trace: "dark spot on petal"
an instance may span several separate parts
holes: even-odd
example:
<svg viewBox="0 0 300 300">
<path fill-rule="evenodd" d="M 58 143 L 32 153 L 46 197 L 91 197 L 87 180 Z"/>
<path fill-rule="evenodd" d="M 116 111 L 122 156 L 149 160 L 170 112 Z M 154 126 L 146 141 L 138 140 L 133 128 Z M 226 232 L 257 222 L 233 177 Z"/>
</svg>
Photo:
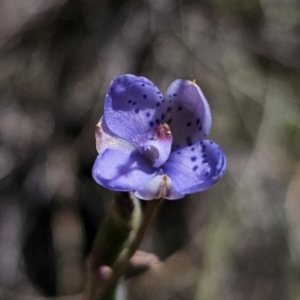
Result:
<svg viewBox="0 0 300 300">
<path fill-rule="evenodd" d="M 159 107 L 160 105 L 160 103 L 156 103 L 156 106 Z"/>
<path fill-rule="evenodd" d="M 141 84 L 142 87 L 146 86 L 144 85 L 146 84 Z"/>
<path fill-rule="evenodd" d="M 171 118 L 165 123 L 170 124 L 172 122 L 172 118 Z"/>
<path fill-rule="evenodd" d="M 136 102 L 133 102 L 132 105 L 136 105 Z"/>
<path fill-rule="evenodd" d="M 172 95 L 175 97 L 178 95 L 175 93 Z"/>
<path fill-rule="evenodd" d="M 207 160 L 205 159 L 201 161 L 203 162 L 201 163 L 207 163 Z"/>
<path fill-rule="evenodd" d="M 149 118 L 151 114 L 148 112 L 146 113 L 146 117 L 148 117 Z"/>
<path fill-rule="evenodd" d="M 161 99 L 164 97 L 160 96 L 158 97 Z"/>
<path fill-rule="evenodd" d="M 199 129 L 200 132 L 202 130 L 202 126 L 200 126 Z"/>
<path fill-rule="evenodd" d="M 197 157 L 196 156 L 192 156 L 191 158 L 190 156 L 191 161 L 193 161 L 193 162 L 197 160 Z"/>
<path fill-rule="evenodd" d="M 139 108 L 138 108 L 134 110 L 137 115 L 139 112 Z"/>
<path fill-rule="evenodd" d="M 167 108 L 167 113 L 169 113 L 170 112 L 172 108 L 170 107 Z"/>
<path fill-rule="evenodd" d="M 199 125 L 200 121 L 200 119 L 197 119 L 196 121 L 196 125 Z"/>
<path fill-rule="evenodd" d="M 195 171 L 199 168 L 197 167 L 199 166 L 195 165 L 192 170 Z"/>
<path fill-rule="evenodd" d="M 160 120 L 159 119 L 155 119 L 157 120 L 155 121 L 158 126 L 160 124 Z"/>
<path fill-rule="evenodd" d="M 207 170 L 205 173 L 205 177 L 207 177 L 209 173 Z"/>
<path fill-rule="evenodd" d="M 211 144 L 213 144 L 213 142 L 211 141 L 208 142 Z"/>
<path fill-rule="evenodd" d="M 195 147 L 193 147 L 192 146 L 191 151 L 194 151 L 195 149 Z"/>
<path fill-rule="evenodd" d="M 133 100 L 128 100 L 128 103 L 131 103 L 132 101 Z"/>
<path fill-rule="evenodd" d="M 154 122 L 152 121 L 150 121 L 149 124 L 152 128 L 154 126 Z"/>
<path fill-rule="evenodd" d="M 182 106 L 179 106 L 178 109 L 178 111 L 181 111 L 182 110 Z"/>
<path fill-rule="evenodd" d="M 165 103 L 164 99 L 163 101 L 162 99 L 162 103 Z"/>
<path fill-rule="evenodd" d="M 186 139 L 186 141 L 188 146 L 192 146 L 193 144 L 192 140 L 190 136 L 189 135 Z"/>
<path fill-rule="evenodd" d="M 159 92 L 158 90 L 157 94 L 161 94 L 160 90 Z"/>
<path fill-rule="evenodd" d="M 191 122 L 189 122 L 185 125 L 188 127 L 192 126 L 191 125 Z"/>
<path fill-rule="evenodd" d="M 165 116 L 164 114 L 161 114 L 161 120 L 164 120 Z"/>
<path fill-rule="evenodd" d="M 144 93 L 143 98 L 146 99 L 147 97 L 146 93 L 145 95 Z"/>
<path fill-rule="evenodd" d="M 176 153 L 180 155 L 182 153 L 179 151 Z"/>
</svg>

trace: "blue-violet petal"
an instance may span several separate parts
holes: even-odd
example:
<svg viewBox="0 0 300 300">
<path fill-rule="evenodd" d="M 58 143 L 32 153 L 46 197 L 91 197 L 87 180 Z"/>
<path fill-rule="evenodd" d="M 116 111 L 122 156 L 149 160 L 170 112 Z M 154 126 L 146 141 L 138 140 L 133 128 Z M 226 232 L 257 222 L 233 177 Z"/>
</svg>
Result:
<svg viewBox="0 0 300 300">
<path fill-rule="evenodd" d="M 145 78 L 132 75 L 122 75 L 113 81 L 108 91 L 105 102 L 104 113 L 104 117 L 107 125 L 110 130 L 120 137 L 132 142 L 137 135 L 141 135 L 153 130 L 154 126 L 160 124 L 162 120 L 161 119 L 165 112 L 165 104 L 162 96 L 159 90 L 152 82 Z"/>
<path fill-rule="evenodd" d="M 166 92 L 165 99 L 167 107 L 166 110 L 166 122 L 170 127 L 173 134 L 173 148 L 185 147 L 195 142 L 206 138 L 210 130 L 211 124 L 211 114 L 209 106 L 200 88 L 192 81 L 178 79 L 171 84 Z"/>
<path fill-rule="evenodd" d="M 92 172 L 93 177 L 97 183 L 109 189 L 120 191 L 126 191 L 137 190 L 152 178 L 157 173 L 157 169 L 151 166 L 146 158 L 136 150 L 131 152 L 114 149 L 107 149 L 101 154 L 99 154 L 94 164 Z"/>
<path fill-rule="evenodd" d="M 213 142 L 208 140 L 205 140 L 173 152 L 166 163 L 163 167 L 163 173 L 167 174 L 171 179 L 174 186 L 179 193 L 187 194 L 205 190 L 210 187 L 218 181 L 224 173 L 226 166 L 226 159 L 224 154 L 218 145 Z"/>
</svg>

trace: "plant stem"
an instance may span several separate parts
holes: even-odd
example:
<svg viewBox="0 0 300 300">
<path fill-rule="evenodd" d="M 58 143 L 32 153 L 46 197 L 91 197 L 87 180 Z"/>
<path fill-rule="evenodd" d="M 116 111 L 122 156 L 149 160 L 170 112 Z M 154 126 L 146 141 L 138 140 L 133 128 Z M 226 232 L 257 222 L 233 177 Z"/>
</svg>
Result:
<svg viewBox="0 0 300 300">
<path fill-rule="evenodd" d="M 115 299 L 115 286 L 109 284 L 113 267 L 128 242 L 130 242 L 130 237 L 132 232 L 136 231 L 140 223 L 141 215 L 139 199 L 133 197 L 128 193 L 120 193 L 115 193 L 114 198 L 109 208 L 105 219 L 101 225 L 96 236 L 93 247 L 88 259 L 88 265 L 89 285 L 87 291 L 87 300 L 111 300 Z"/>
<path fill-rule="evenodd" d="M 129 260 L 139 247 L 145 235 L 145 234 L 152 224 L 157 211 L 159 207 L 163 200 L 164 199 L 155 199 L 147 202 L 144 212 L 142 221 L 134 239 L 125 253 L 120 260 L 118 260 L 113 268 L 113 276 L 109 281 L 108 285 L 116 285 L 119 279 L 125 272 L 129 264 Z"/>
<path fill-rule="evenodd" d="M 89 274 L 95 277 L 90 279 L 91 285 L 89 295 L 87 300 L 116 300 L 116 290 L 119 279 L 123 276 L 129 265 L 129 260 L 139 247 L 147 231 L 152 224 L 157 211 L 163 199 L 155 199 L 147 202 L 144 211 L 142 219 L 132 241 L 130 241 L 129 233 L 133 231 L 138 223 L 134 222 L 135 226 L 129 220 L 132 220 L 134 210 L 130 208 L 129 212 L 123 209 L 124 199 L 116 198 L 122 201 L 116 201 L 118 210 L 114 209 L 114 212 L 118 211 L 118 216 L 122 213 L 121 223 L 118 217 L 116 218 L 114 213 L 110 212 L 106 220 L 101 226 L 95 241 L 94 247 L 91 256 L 96 262 L 95 264 L 96 268 L 90 269 Z M 97 278 L 97 272 L 101 265 L 111 267 L 112 272 L 111 277 L 104 282 L 100 283 L 93 279 Z M 127 238 L 129 246 L 121 251 L 120 247 L 124 246 L 124 243 Z M 139 201 L 131 194 L 132 204 Z M 125 209 L 129 203 L 125 202 Z M 133 205 L 137 208 L 137 203 Z M 127 220 L 126 223 L 122 220 Z M 118 252 L 120 255 L 116 256 Z"/>
<path fill-rule="evenodd" d="M 148 230 L 149 230 L 153 223 L 154 219 L 155 216 L 159 207 L 163 200 L 164 199 L 157 199 L 147 202 L 143 217 L 141 224 L 131 245 L 129 248 L 128 254 L 129 260 L 131 257 L 138 249 L 147 231 Z"/>
</svg>

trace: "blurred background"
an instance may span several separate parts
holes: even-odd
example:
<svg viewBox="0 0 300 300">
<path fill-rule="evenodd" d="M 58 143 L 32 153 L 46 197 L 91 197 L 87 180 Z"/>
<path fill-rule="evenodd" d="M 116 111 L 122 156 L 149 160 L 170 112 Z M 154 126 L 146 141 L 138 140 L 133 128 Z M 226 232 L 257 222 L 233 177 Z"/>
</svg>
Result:
<svg viewBox="0 0 300 300">
<path fill-rule="evenodd" d="M 128 299 L 141 300 L 273 300 L 300 299 L 300 27 L 300 3 L 296 0 L 164 0 L 125 1 L 115 0 L 0 0 L 0 276 L 0 299 L 48 299 L 53 297 L 81 293 L 84 285 L 85 260 L 112 193 L 96 185 L 91 176 L 91 167 L 96 156 L 94 128 L 103 111 L 103 101 L 110 81 L 121 74 L 130 73 L 147 77 L 163 91 L 177 78 L 196 79 L 210 103 L 213 117 L 213 126 L 209 137 L 220 145 L 227 155 L 228 169 L 223 179 L 210 190 L 175 201 L 164 201 L 153 228 L 141 247 L 157 255 L 163 262 L 139 275 L 126 280 L 124 287 Z"/>
</svg>

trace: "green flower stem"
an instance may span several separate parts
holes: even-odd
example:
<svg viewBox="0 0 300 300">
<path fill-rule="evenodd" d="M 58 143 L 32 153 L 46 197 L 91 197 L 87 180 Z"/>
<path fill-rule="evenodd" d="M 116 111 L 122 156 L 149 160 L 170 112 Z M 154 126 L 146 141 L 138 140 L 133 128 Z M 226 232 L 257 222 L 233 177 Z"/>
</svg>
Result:
<svg viewBox="0 0 300 300">
<path fill-rule="evenodd" d="M 152 224 L 157 211 L 159 207 L 163 200 L 164 199 L 153 199 L 155 200 L 148 201 L 145 208 L 142 221 L 132 242 L 128 248 L 123 251 L 113 268 L 113 275 L 109 281 L 109 285 L 115 286 L 120 278 L 125 272 L 128 267 L 130 259 L 139 247 L 145 235 L 145 234 Z"/>
<path fill-rule="evenodd" d="M 89 282 L 87 299 L 90 300 L 115 299 L 115 289 L 111 284 L 107 284 L 111 275 L 113 265 L 128 242 L 132 239 L 132 235 L 139 226 L 141 217 L 141 212 L 139 200 L 128 193 L 115 193 L 115 196 L 109 209 L 105 219 L 99 229 L 90 255 L 88 259 L 88 264 Z"/>
<path fill-rule="evenodd" d="M 127 255 L 130 260 L 131 257 L 138 249 L 143 239 L 145 234 L 147 231 L 151 226 L 154 220 L 154 218 L 159 207 L 163 200 L 164 199 L 156 199 L 147 202 L 142 221 L 135 237 L 129 248 L 128 254 Z"/>
<path fill-rule="evenodd" d="M 158 208 L 162 201 L 162 199 L 148 201 L 146 205 L 141 223 L 140 222 L 140 211 L 139 200 L 133 196 L 125 198 L 119 195 L 113 206 L 103 224 L 100 228 L 95 241 L 94 247 L 90 256 L 89 262 L 90 290 L 87 300 L 116 300 L 116 288 L 120 277 L 124 275 L 129 264 L 129 260 L 139 247 L 145 234 L 151 225 Z M 105 271 L 102 277 L 99 274 L 99 268 L 104 265 L 108 272 L 107 280 L 105 280 Z M 130 204 L 135 207 L 129 210 Z M 115 206 L 117 203 L 117 209 Z"/>
</svg>

